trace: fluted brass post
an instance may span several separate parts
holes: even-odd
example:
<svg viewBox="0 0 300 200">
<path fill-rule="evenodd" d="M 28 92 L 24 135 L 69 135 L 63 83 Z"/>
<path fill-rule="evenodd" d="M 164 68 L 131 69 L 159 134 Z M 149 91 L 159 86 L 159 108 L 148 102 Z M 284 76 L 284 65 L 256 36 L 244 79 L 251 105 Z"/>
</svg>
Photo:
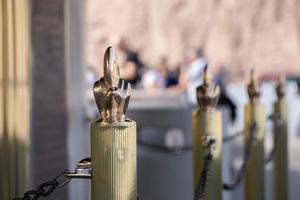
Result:
<svg viewBox="0 0 300 200">
<path fill-rule="evenodd" d="M 274 134 L 274 140 L 275 150 L 274 154 L 273 175 L 273 182 L 274 180 L 273 189 L 274 200 L 288 200 L 288 139 L 287 122 L 288 108 L 287 103 L 284 97 L 285 93 L 284 89 L 283 80 L 280 80 L 277 85 L 276 90 L 277 96 L 277 100 L 274 104 L 274 114 L 279 116 L 279 120 L 274 119 L 274 124 L 273 128 Z"/>
<path fill-rule="evenodd" d="M 248 93 L 250 101 L 245 107 L 244 126 L 244 142 L 245 146 L 247 146 L 250 134 L 250 129 L 251 125 L 255 122 L 257 126 L 257 130 L 255 134 L 255 139 L 252 146 L 246 167 L 245 182 L 245 200 L 264 200 L 264 143 L 265 117 L 265 112 L 263 106 L 259 102 L 260 91 L 254 76 L 254 72 L 252 69 L 251 74 L 250 82 L 248 85 Z"/>
<path fill-rule="evenodd" d="M 136 123 L 126 118 L 125 114 L 126 112 L 130 96 L 131 90 L 130 84 L 124 81 L 119 79 L 119 67 L 117 61 L 117 57 L 113 49 L 110 47 L 105 51 L 104 62 L 104 76 L 94 84 L 94 96 L 101 116 L 100 120 L 96 121 L 91 124 L 91 148 L 92 170 L 92 177 L 91 190 L 92 200 L 137 200 L 136 183 L 137 176 L 136 167 Z"/>
<path fill-rule="evenodd" d="M 221 158 L 222 140 L 222 121 L 221 112 L 216 109 L 216 105 L 218 100 L 220 91 L 219 87 L 213 84 L 210 77 L 207 73 L 207 66 L 204 71 L 203 78 L 203 84 L 197 88 L 197 97 L 199 108 L 193 112 L 192 123 L 193 152 L 193 162 L 194 192 L 196 192 L 204 165 L 205 160 L 205 156 L 207 153 L 207 147 L 205 142 L 208 136 L 215 139 L 215 143 L 214 147 L 212 151 L 213 156 L 213 160 L 210 168 L 210 172 L 207 181 L 206 193 L 203 199 L 208 200 L 218 200 L 222 199 L 222 179 L 221 170 L 222 162 Z"/>
</svg>

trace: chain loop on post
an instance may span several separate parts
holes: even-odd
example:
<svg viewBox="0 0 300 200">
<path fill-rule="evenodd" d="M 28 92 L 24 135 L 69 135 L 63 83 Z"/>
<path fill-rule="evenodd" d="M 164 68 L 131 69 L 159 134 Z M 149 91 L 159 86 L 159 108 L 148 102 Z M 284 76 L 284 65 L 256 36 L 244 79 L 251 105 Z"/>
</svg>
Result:
<svg viewBox="0 0 300 200">
<path fill-rule="evenodd" d="M 265 164 L 267 164 L 272 161 L 276 150 L 276 148 L 278 145 L 278 133 L 273 130 L 274 138 L 273 145 L 272 149 L 269 154 L 265 159 Z M 282 120 L 281 116 L 279 115 L 272 114 L 272 115 L 268 117 L 269 120 L 273 120 L 275 123 L 279 124 L 283 123 Z"/>
<path fill-rule="evenodd" d="M 208 179 L 210 173 L 210 169 L 213 159 L 213 155 L 212 151 L 213 147 L 216 142 L 215 138 L 209 137 L 206 142 L 207 144 L 207 146 L 206 147 L 208 151 L 205 157 L 204 158 L 204 164 L 197 187 L 196 191 L 194 195 L 194 200 L 200 200 L 205 196 Z"/>
<path fill-rule="evenodd" d="M 238 186 L 242 179 L 245 173 L 246 167 L 247 162 L 251 152 L 251 149 L 255 140 L 256 130 L 257 132 L 257 126 L 256 122 L 253 122 L 251 125 L 250 130 L 250 134 L 249 138 L 244 155 L 243 160 L 243 162 L 240 168 L 237 173 L 237 175 L 234 182 L 230 183 L 223 183 L 223 189 L 226 190 L 233 190 Z"/>
</svg>

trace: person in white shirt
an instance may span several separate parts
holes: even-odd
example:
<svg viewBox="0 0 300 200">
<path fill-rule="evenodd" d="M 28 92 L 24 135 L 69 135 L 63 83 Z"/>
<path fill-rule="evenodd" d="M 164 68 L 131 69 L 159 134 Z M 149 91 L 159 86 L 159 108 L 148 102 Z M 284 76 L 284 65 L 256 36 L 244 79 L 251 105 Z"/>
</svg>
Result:
<svg viewBox="0 0 300 200">
<path fill-rule="evenodd" d="M 187 70 L 184 72 L 182 74 L 179 81 L 179 88 L 182 90 L 186 90 L 187 92 L 188 101 L 193 104 L 197 104 L 196 93 L 196 89 L 202 82 L 202 73 L 206 65 L 208 64 L 206 59 L 201 49 L 191 49 L 193 50 L 189 51 L 187 56 L 188 60 Z"/>
</svg>

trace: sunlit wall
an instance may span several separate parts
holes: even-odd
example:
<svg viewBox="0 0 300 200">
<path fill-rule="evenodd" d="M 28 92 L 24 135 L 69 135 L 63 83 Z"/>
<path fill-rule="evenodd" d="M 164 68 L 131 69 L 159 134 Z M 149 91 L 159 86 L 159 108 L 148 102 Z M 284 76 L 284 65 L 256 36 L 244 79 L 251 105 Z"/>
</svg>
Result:
<svg viewBox="0 0 300 200">
<path fill-rule="evenodd" d="M 172 64 L 178 64 L 182 62 L 186 49 L 193 47 L 200 47 L 204 49 L 211 63 L 219 65 L 220 63 L 228 66 L 236 72 L 241 72 L 253 67 L 260 73 L 269 72 L 275 73 L 284 72 L 289 73 L 300 72 L 298 57 L 300 53 L 300 2 L 296 0 L 279 1 L 275 0 L 245 0 L 241 1 L 235 0 L 164 0 L 153 0 L 149 1 L 137 0 L 128 1 L 110 0 L 87 0 L 87 50 L 86 54 L 88 65 L 99 66 L 102 54 L 106 46 L 110 44 L 110 37 L 114 34 L 121 34 L 127 38 L 131 46 L 140 51 L 146 62 L 152 66 L 156 64 L 159 57 L 166 54 Z"/>
</svg>

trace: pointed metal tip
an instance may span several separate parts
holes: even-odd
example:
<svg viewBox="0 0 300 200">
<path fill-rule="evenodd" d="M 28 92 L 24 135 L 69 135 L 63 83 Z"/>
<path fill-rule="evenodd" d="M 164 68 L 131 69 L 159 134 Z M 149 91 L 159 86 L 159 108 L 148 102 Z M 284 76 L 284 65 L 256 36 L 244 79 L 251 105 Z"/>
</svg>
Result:
<svg viewBox="0 0 300 200">
<path fill-rule="evenodd" d="M 112 47 L 110 45 L 106 50 L 104 56 L 104 67 L 110 67 L 111 65 L 114 61 L 117 62 L 118 60 L 117 54 L 116 53 Z"/>
<path fill-rule="evenodd" d="M 285 76 L 282 75 L 278 77 L 278 80 L 276 86 L 276 92 L 278 99 L 280 99 L 284 97 L 285 95 L 285 83 L 286 79 Z"/>
<path fill-rule="evenodd" d="M 208 64 L 206 64 L 204 68 L 204 73 L 206 74 L 208 70 Z"/>
<path fill-rule="evenodd" d="M 250 99 L 251 102 L 253 102 L 260 96 L 260 92 L 259 89 L 260 91 L 255 75 L 255 70 L 252 68 L 250 72 L 250 80 L 247 87 L 248 95 Z"/>
<path fill-rule="evenodd" d="M 110 45 L 106 50 L 105 53 L 107 55 L 112 56 L 110 55 L 115 55 L 116 57 L 116 52 L 114 50 Z"/>
<path fill-rule="evenodd" d="M 249 85 L 252 84 L 254 84 L 255 80 L 255 71 L 252 67 L 250 73 L 250 78 Z"/>
<path fill-rule="evenodd" d="M 254 68 L 251 68 L 250 75 L 251 79 L 254 79 L 255 73 L 255 72 Z"/>
<path fill-rule="evenodd" d="M 131 96 L 132 90 L 131 85 L 128 81 L 127 92 L 126 96 L 127 94 L 127 96 Z"/>
<path fill-rule="evenodd" d="M 120 88 L 121 92 L 121 94 L 124 90 L 125 81 L 123 80 L 121 80 L 121 84 Z"/>
<path fill-rule="evenodd" d="M 105 81 L 109 86 L 113 87 L 117 87 L 119 83 L 120 75 L 119 71 L 118 60 L 116 52 L 114 51 L 112 47 L 108 47 L 105 52 L 104 56 L 103 69 L 103 77 Z"/>
<path fill-rule="evenodd" d="M 203 82 L 204 84 L 208 84 L 209 80 L 207 79 L 209 78 L 208 75 L 208 64 L 206 64 L 203 70 L 203 75 L 202 76 Z"/>
</svg>

